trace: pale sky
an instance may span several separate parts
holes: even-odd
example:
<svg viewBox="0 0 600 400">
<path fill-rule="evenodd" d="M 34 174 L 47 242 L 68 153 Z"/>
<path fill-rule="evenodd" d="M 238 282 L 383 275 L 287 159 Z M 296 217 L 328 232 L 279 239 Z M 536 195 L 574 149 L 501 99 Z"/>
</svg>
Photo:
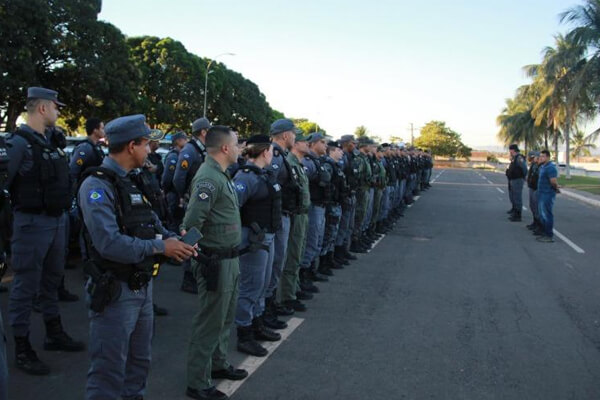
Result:
<svg viewBox="0 0 600 400">
<path fill-rule="evenodd" d="M 100 19 L 111 22 L 129 36 L 148 35 L 173 38 L 183 43 L 189 52 L 209 58 L 228 51 L 237 55 L 218 58 L 229 68 L 238 71 L 258 85 L 272 107 L 289 117 L 314 119 L 333 136 L 352 133 L 357 125 L 365 125 L 372 134 L 385 138 L 394 135 L 410 140 L 409 126 L 412 121 L 416 129 L 431 120 L 442 120 L 462 135 L 464 143 L 474 147 L 498 144 L 495 137 L 498 130 L 495 120 L 504 105 L 504 99 L 513 95 L 516 88 L 528 81 L 521 67 L 540 61 L 542 48 L 554 43 L 553 35 L 566 29 L 560 25 L 558 14 L 577 4 L 579 0 L 513 0 L 499 1 L 463 0 L 395 1 L 315 0 L 293 1 L 258 0 L 251 1 L 213 0 L 104 0 Z"/>
</svg>

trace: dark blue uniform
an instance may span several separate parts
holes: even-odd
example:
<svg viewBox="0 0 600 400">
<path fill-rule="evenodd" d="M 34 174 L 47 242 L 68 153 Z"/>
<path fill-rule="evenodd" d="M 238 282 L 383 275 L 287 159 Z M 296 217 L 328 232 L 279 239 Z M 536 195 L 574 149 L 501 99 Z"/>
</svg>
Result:
<svg viewBox="0 0 600 400">
<path fill-rule="evenodd" d="M 184 147 L 180 152 L 176 166 L 173 179 L 173 186 L 180 197 L 184 197 L 188 193 L 191 182 L 195 174 L 206 157 L 206 150 L 204 144 L 197 138 L 192 138 Z"/>
</svg>

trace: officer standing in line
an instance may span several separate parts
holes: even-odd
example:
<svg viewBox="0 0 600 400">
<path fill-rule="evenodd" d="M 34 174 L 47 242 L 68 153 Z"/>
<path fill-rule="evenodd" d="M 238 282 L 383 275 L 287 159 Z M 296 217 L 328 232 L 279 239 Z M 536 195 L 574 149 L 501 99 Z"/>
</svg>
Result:
<svg viewBox="0 0 600 400">
<path fill-rule="evenodd" d="M 8 178 L 8 167 L 9 159 L 5 142 L 4 137 L 0 137 L 0 220 L 3 224 L 7 222 L 3 218 L 9 211 L 9 201 L 6 189 L 6 185 Z M 6 351 L 6 338 L 1 310 L 0 313 L 0 400 L 8 400 L 8 369 Z M 0 285 L 7 267 L 6 263 L 5 244 L 5 231 L 9 226 L 2 226 L 0 234 Z"/>
<path fill-rule="evenodd" d="M 363 225 L 366 219 L 367 209 L 369 201 L 369 195 L 371 176 L 371 169 L 368 157 L 368 148 L 369 144 L 363 139 L 358 141 L 359 154 L 355 157 L 361 162 L 360 172 L 359 187 L 356 196 L 357 200 L 352 243 L 350 250 L 356 253 L 366 253 L 371 246 L 363 235 Z"/>
<path fill-rule="evenodd" d="M 74 340 L 66 334 L 62 327 L 57 300 L 57 290 L 64 272 L 66 241 L 67 210 L 71 207 L 71 185 L 66 154 L 49 141 L 45 134 L 47 128 L 53 127 L 59 115 L 58 107 L 64 105 L 57 100 L 57 91 L 36 87 L 28 88 L 27 108 L 27 123 L 21 126 L 7 140 L 7 152 L 10 159 L 7 182 L 14 212 L 12 244 L 12 265 L 14 277 L 9 303 L 9 319 L 15 338 L 16 366 L 27 373 L 37 375 L 49 374 L 50 370 L 46 364 L 39 360 L 29 341 L 30 316 L 34 298 L 39 291 L 41 307 L 46 327 L 44 349 L 58 351 L 82 351 L 85 344 Z"/>
<path fill-rule="evenodd" d="M 538 162 L 540 153 L 537 151 L 530 151 L 528 155 L 529 160 L 530 164 L 528 171 L 527 178 L 527 184 L 529 191 L 529 206 L 533 216 L 533 220 L 531 224 L 527 225 L 527 228 L 533 231 L 541 228 L 541 224 L 539 220 L 538 206 L 537 197 L 537 188 L 539 173 L 539 167 Z"/>
<path fill-rule="evenodd" d="M 372 155 L 371 151 L 374 144 L 374 141 L 367 137 L 363 137 L 363 144 L 367 146 L 361 146 L 360 149 L 363 157 L 368 165 L 368 179 L 367 200 L 363 222 L 361 228 L 363 239 L 366 249 L 370 249 L 376 238 L 369 230 L 372 219 L 376 184 L 379 170 L 373 171 Z"/>
<path fill-rule="evenodd" d="M 373 208 L 371 222 L 368 228 L 371 236 L 376 239 L 380 237 L 380 232 L 377 232 L 376 228 L 380 217 L 383 200 L 385 195 L 384 191 L 386 186 L 385 181 L 386 181 L 385 168 L 381 161 L 383 154 L 379 146 L 372 146 L 371 158 L 373 174 L 375 178 L 374 181 L 374 195 Z"/>
<path fill-rule="evenodd" d="M 281 187 L 271 172 L 266 169 L 272 163 L 273 149 L 269 135 L 255 135 L 248 140 L 245 152 L 248 162 L 235 174 L 234 181 L 241 209 L 242 237 L 240 264 L 240 281 L 236 315 L 238 342 L 237 347 L 240 352 L 259 357 L 266 356 L 269 352 L 256 341 L 277 341 L 281 339 L 281 335 L 265 327 L 263 317 L 265 309 L 265 294 L 271 278 L 275 247 L 275 233 L 281 228 L 281 202 L 282 194 Z"/>
<path fill-rule="evenodd" d="M 174 233 L 165 230 L 144 194 L 144 188 L 140 188 L 131 178 L 130 172 L 143 166 L 149 152 L 150 131 L 142 114 L 116 118 L 106 125 L 106 131 L 109 141 L 109 155 L 98 168 L 89 169 L 84 173 L 83 182 L 78 192 L 78 202 L 84 222 L 83 234 L 88 257 L 85 269 L 90 276 L 87 285 L 90 308 L 90 354 L 91 362 L 86 385 L 86 400 L 101 399 L 141 399 L 144 395 L 151 357 L 151 343 L 153 327 L 152 294 L 152 276 L 157 271 L 158 255 L 163 255 L 180 261 L 196 254 L 193 247 L 177 240 Z"/>
<path fill-rule="evenodd" d="M 308 212 L 311 204 L 310 197 L 309 180 L 301 161 L 309 151 L 306 139 L 301 133 L 297 133 L 294 144 L 286 159 L 293 172 L 298 176 L 301 192 L 299 205 L 291 220 L 291 224 L 286 259 L 281 279 L 281 300 L 283 305 L 295 311 L 302 312 L 307 310 L 307 306 L 297 298 L 297 289 L 299 286 L 299 271 L 306 244 L 308 221 Z"/>
<path fill-rule="evenodd" d="M 266 326 L 272 329 L 283 329 L 288 325 L 283 321 L 277 319 L 277 315 L 292 315 L 294 310 L 277 302 L 276 290 L 279 284 L 286 259 L 292 217 L 299 209 L 301 205 L 301 197 L 300 178 L 298 173 L 287 160 L 287 155 L 294 145 L 296 135 L 299 131 L 290 119 L 280 119 L 273 122 L 270 128 L 273 146 L 273 155 L 270 168 L 282 189 L 282 226 L 276 233 L 273 266 L 273 271 L 266 295 L 267 307 L 264 320 Z"/>
<path fill-rule="evenodd" d="M 211 126 L 210 122 L 205 118 L 199 118 L 192 123 L 192 137 L 180 152 L 173 179 L 173 186 L 180 198 L 180 202 L 185 206 L 190 195 L 191 189 L 190 185 L 197 171 L 204 161 L 207 154 L 205 144 L 205 140 L 207 133 Z M 186 262 L 183 266 L 184 273 L 181 286 L 181 290 L 188 293 L 197 294 L 197 287 L 196 282 L 190 270 L 190 263 Z"/>
<path fill-rule="evenodd" d="M 320 291 L 311 281 L 320 281 L 324 279 L 317 273 L 318 263 L 325 226 L 325 215 L 326 207 L 330 200 L 330 192 L 331 172 L 326 170 L 318 158 L 326 153 L 326 141 L 320 132 L 310 134 L 307 138 L 310 150 L 302 160 L 309 182 L 311 202 L 308 217 L 308 226 L 306 246 L 302 260 L 300 274 L 300 291 L 298 295 L 300 300 L 308 300 L 312 298 L 312 294 Z M 333 275 L 331 271 L 320 268 L 318 272 L 322 274 Z"/>
<path fill-rule="evenodd" d="M 356 143 L 353 135 L 344 135 L 340 138 L 339 142 L 344 152 L 342 162 L 347 185 L 348 193 L 342 200 L 342 216 L 340 220 L 340 225 L 336 239 L 334 255 L 338 262 L 348 266 L 347 262 L 358 259 L 349 250 L 352 239 L 356 207 L 356 192 L 359 186 L 360 172 L 361 163 L 357 157 Z"/>
<path fill-rule="evenodd" d="M 146 164 L 145 168 L 148 168 L 153 175 L 154 180 L 157 182 L 159 187 L 161 187 L 163 172 L 164 174 L 164 166 L 161 155 L 157 151 L 160 146 L 160 142 L 164 137 L 164 133 L 159 129 L 151 129 L 152 137 L 157 139 L 152 139 L 149 145 L 150 149 L 150 153 L 148 155 Z"/>
<path fill-rule="evenodd" d="M 229 166 L 236 162 L 238 156 L 237 137 L 227 126 L 213 126 L 208 131 L 205 142 L 208 153 L 206 160 L 200 167 L 193 180 L 190 200 L 182 225 L 183 229 L 197 228 L 203 236 L 199 242 L 201 257 L 192 261 L 192 270 L 198 286 L 198 311 L 192 321 L 192 332 L 188 355 L 187 396 L 198 399 L 227 399 L 226 395 L 215 388 L 211 379 L 225 379 L 238 380 L 243 379 L 249 374 L 244 370 L 234 368 L 226 361 L 231 326 L 234 321 L 238 295 L 239 273 L 238 247 L 241 242 L 241 222 L 239 204 L 234 185 L 226 171 Z"/>
<path fill-rule="evenodd" d="M 326 272 L 330 269 L 343 269 L 344 257 L 339 263 L 335 258 L 334 252 L 337 235 L 340 224 L 342 213 L 342 204 L 344 197 L 350 196 L 345 174 L 344 175 L 342 162 L 343 152 L 341 144 L 337 141 L 329 141 L 327 145 L 327 154 L 320 158 L 324 167 L 328 169 L 332 177 L 330 186 L 331 190 L 330 200 L 326 210 L 326 221 L 322 247 L 320 254 L 319 268 Z"/>
<path fill-rule="evenodd" d="M 518 146 L 515 144 L 510 144 L 509 149 L 511 159 L 511 163 L 506 171 L 506 175 L 509 181 L 509 197 L 513 207 L 509 211 L 510 215 L 509 220 L 513 222 L 521 221 L 522 209 L 522 192 L 524 181 L 527 175 L 527 165 L 524 156 L 520 154 Z"/>
<path fill-rule="evenodd" d="M 183 218 L 184 210 L 180 202 L 180 197 L 173 184 L 173 179 L 178 160 L 179 154 L 181 150 L 187 142 L 187 135 L 183 132 L 179 131 L 171 136 L 172 146 L 165 159 L 165 166 L 161 181 L 161 185 L 165 194 L 169 213 L 172 219 L 172 224 L 167 228 L 173 231 L 178 231 L 178 230 Z"/>
<path fill-rule="evenodd" d="M 73 192 L 75 195 L 82 174 L 87 168 L 100 166 L 105 155 L 100 145 L 100 139 L 105 138 L 104 122 L 97 118 L 91 118 L 86 121 L 85 127 L 87 135 L 86 139 L 77 145 L 73 150 L 69 166 L 71 178 L 74 188 Z"/>
</svg>

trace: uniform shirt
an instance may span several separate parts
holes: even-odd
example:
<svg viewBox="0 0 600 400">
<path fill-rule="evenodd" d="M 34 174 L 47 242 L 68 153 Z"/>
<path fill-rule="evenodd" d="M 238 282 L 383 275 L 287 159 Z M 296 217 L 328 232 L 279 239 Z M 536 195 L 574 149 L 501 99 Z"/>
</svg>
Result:
<svg viewBox="0 0 600 400">
<path fill-rule="evenodd" d="M 147 257 L 157 254 L 164 253 L 165 247 L 163 241 L 158 239 L 145 240 L 126 235 L 121 233 L 117 221 L 114 187 L 106 180 L 93 176 L 89 176 L 83 181 L 78 192 L 78 203 L 87 230 L 95 248 L 104 259 L 125 264 L 130 264 L 142 262 Z M 112 157 L 106 157 L 102 162 L 101 166 L 115 172 L 119 177 L 126 177 L 127 173 Z M 157 216 L 153 213 L 155 219 L 154 223 L 158 234 L 162 234 L 164 239 L 176 235 L 166 230 L 162 225 Z"/>
<path fill-rule="evenodd" d="M 369 157 L 365 154 L 361 152 L 360 152 L 357 157 L 361 160 L 362 165 L 362 169 L 364 172 L 363 179 L 361 179 L 362 187 L 363 190 L 369 189 L 368 188 L 372 182 L 372 171 L 370 162 Z"/>
<path fill-rule="evenodd" d="M 205 147 L 200 140 L 196 138 L 192 138 L 183 148 L 180 152 L 173 179 L 173 185 L 175 189 L 180 196 L 184 196 L 189 188 L 186 185 L 187 182 L 193 180 L 187 177 L 188 174 L 193 165 L 197 163 L 203 163 L 205 158 Z M 199 153 L 192 141 L 199 147 L 203 153 Z"/>
<path fill-rule="evenodd" d="M 284 163 L 284 157 L 286 157 L 288 152 L 282 148 L 277 143 L 273 143 L 273 155 L 271 165 L 266 169 L 270 170 L 281 187 L 287 185 L 290 178 L 286 167 Z"/>
<path fill-rule="evenodd" d="M 204 247 L 216 249 L 231 249 L 237 247 L 241 242 L 241 222 L 238 198 L 232 181 L 227 173 L 223 171 L 219 163 L 209 155 L 200 167 L 193 180 L 190 201 L 183 220 L 182 229 L 188 230 L 195 226 L 204 236 L 199 242 L 200 247 Z"/>
<path fill-rule="evenodd" d="M 318 180 L 320 175 L 319 172 L 317 165 L 312 159 L 307 156 L 305 156 L 302 161 L 303 166 L 309 181 L 314 181 Z M 312 156 L 317 158 L 319 157 L 315 154 L 311 152 Z"/>
<path fill-rule="evenodd" d="M 547 194 L 551 194 L 555 193 L 550 181 L 551 178 L 558 178 L 558 171 L 556 166 L 551 160 L 540 167 L 539 172 L 537 191 L 538 193 Z"/>
<path fill-rule="evenodd" d="M 179 149 L 174 148 L 169 151 L 165 159 L 166 168 L 165 166 L 161 179 L 161 186 L 165 192 L 171 192 L 175 191 L 173 184 L 173 180 L 178 160 L 179 154 Z"/>
<path fill-rule="evenodd" d="M 301 190 L 301 204 L 299 208 L 301 213 L 306 213 L 309 208 L 311 203 L 310 198 L 309 181 L 303 165 L 293 152 L 289 152 L 286 159 L 290 165 L 290 167 L 295 169 L 299 177 L 299 182 Z"/>
<path fill-rule="evenodd" d="M 71 157 L 69 167 L 71 179 L 74 186 L 74 191 L 75 191 L 82 174 L 87 168 L 99 166 L 102 162 L 104 157 L 100 158 L 98 156 L 98 151 L 103 152 L 102 151 L 99 145 L 94 145 L 89 139 L 75 146 Z M 93 147 L 97 146 L 98 150 Z"/>
</svg>

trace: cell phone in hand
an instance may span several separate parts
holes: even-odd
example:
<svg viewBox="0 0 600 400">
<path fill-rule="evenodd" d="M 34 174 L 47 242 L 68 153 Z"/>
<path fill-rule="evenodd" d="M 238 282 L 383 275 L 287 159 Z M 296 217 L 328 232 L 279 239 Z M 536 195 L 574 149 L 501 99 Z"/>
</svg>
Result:
<svg viewBox="0 0 600 400">
<path fill-rule="evenodd" d="M 189 245 L 193 246 L 197 244 L 197 243 L 203 236 L 197 228 L 193 227 L 182 237 L 181 241 Z"/>
</svg>

